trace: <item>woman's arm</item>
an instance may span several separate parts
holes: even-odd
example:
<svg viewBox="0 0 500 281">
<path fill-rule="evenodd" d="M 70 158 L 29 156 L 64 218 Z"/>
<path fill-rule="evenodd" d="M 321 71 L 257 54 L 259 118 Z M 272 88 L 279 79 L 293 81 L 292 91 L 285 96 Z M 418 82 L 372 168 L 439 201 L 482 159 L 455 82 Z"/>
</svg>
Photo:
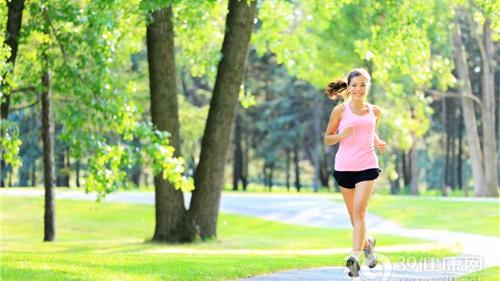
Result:
<svg viewBox="0 0 500 281">
<path fill-rule="evenodd" d="M 382 152 L 386 151 L 388 147 L 386 143 L 382 140 L 381 140 L 376 132 L 375 131 L 374 138 L 374 143 L 377 148 Z M 378 107 L 374 105 L 373 107 L 375 116 L 376 116 L 376 125 L 377 125 L 379 120 L 380 120 L 382 112 L 381 111 Z"/>
<path fill-rule="evenodd" d="M 343 110 L 344 110 L 344 104 L 338 105 L 332 110 L 327 128 L 324 137 L 324 143 L 327 145 L 333 145 L 339 142 L 345 138 L 353 134 L 353 127 L 346 128 L 342 133 L 336 133 L 339 125 Z"/>
</svg>

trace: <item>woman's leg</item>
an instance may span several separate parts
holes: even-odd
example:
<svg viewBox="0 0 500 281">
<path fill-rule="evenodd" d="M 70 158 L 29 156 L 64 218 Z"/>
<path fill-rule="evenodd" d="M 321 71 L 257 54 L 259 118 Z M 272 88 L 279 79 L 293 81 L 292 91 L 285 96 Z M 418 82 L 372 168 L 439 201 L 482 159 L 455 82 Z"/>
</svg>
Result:
<svg viewBox="0 0 500 281">
<path fill-rule="evenodd" d="M 353 232 L 353 251 L 358 258 L 361 252 L 364 247 L 368 246 L 366 239 L 366 227 L 365 218 L 367 206 L 369 200 L 373 191 L 375 184 L 375 179 L 370 181 L 365 181 L 357 183 L 354 193 L 353 203 L 352 210 Z"/>
<path fill-rule="evenodd" d="M 343 188 L 345 187 L 340 187 L 341 192 L 347 209 L 352 226 L 354 227 L 353 214 L 353 210 L 355 193 L 355 189 Z M 366 240 L 363 246 L 363 248 L 369 247 L 368 246 L 368 241 Z"/>
<path fill-rule="evenodd" d="M 354 199 L 355 189 L 350 189 L 342 187 L 340 187 L 341 192 L 347 209 L 348 211 L 349 217 L 352 225 L 354 225 L 353 222 L 353 209 Z"/>
</svg>

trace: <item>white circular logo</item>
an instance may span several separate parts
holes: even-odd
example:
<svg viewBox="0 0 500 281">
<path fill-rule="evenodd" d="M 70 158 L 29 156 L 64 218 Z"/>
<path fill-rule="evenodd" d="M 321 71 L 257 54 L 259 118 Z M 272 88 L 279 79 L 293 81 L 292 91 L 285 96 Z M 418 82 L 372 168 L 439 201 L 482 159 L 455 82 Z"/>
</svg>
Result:
<svg viewBox="0 0 500 281">
<path fill-rule="evenodd" d="M 359 276 L 360 280 L 368 281 L 369 280 L 385 281 L 389 280 L 393 270 L 392 264 L 389 258 L 385 255 L 379 252 L 376 252 L 377 260 L 377 264 L 374 268 L 370 269 L 368 266 L 364 265 L 361 266 L 361 270 L 359 272 Z M 364 258 L 363 260 L 360 262 L 364 262 Z"/>
</svg>

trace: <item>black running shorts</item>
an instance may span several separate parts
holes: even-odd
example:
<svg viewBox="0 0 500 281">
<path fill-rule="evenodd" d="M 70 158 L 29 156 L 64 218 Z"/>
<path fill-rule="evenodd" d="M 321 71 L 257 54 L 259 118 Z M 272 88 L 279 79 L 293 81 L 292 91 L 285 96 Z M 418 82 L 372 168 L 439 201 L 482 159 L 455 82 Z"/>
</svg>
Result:
<svg viewBox="0 0 500 281">
<path fill-rule="evenodd" d="M 358 182 L 373 180 L 377 178 L 382 171 L 378 168 L 369 169 L 360 171 L 334 171 L 333 176 L 339 186 L 346 188 L 353 189 Z"/>
</svg>

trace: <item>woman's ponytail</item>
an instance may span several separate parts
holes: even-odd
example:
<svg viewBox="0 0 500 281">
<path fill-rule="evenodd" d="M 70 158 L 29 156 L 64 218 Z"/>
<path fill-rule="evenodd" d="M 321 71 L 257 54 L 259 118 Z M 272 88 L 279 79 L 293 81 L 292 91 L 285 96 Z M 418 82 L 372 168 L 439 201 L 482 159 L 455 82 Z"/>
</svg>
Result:
<svg viewBox="0 0 500 281">
<path fill-rule="evenodd" d="M 347 94 L 343 94 L 344 91 L 347 90 L 347 82 L 343 80 L 339 79 L 336 81 L 329 82 L 325 89 L 325 93 L 329 98 L 333 100 L 338 99 L 341 95 L 343 98 L 347 97 Z"/>
</svg>

